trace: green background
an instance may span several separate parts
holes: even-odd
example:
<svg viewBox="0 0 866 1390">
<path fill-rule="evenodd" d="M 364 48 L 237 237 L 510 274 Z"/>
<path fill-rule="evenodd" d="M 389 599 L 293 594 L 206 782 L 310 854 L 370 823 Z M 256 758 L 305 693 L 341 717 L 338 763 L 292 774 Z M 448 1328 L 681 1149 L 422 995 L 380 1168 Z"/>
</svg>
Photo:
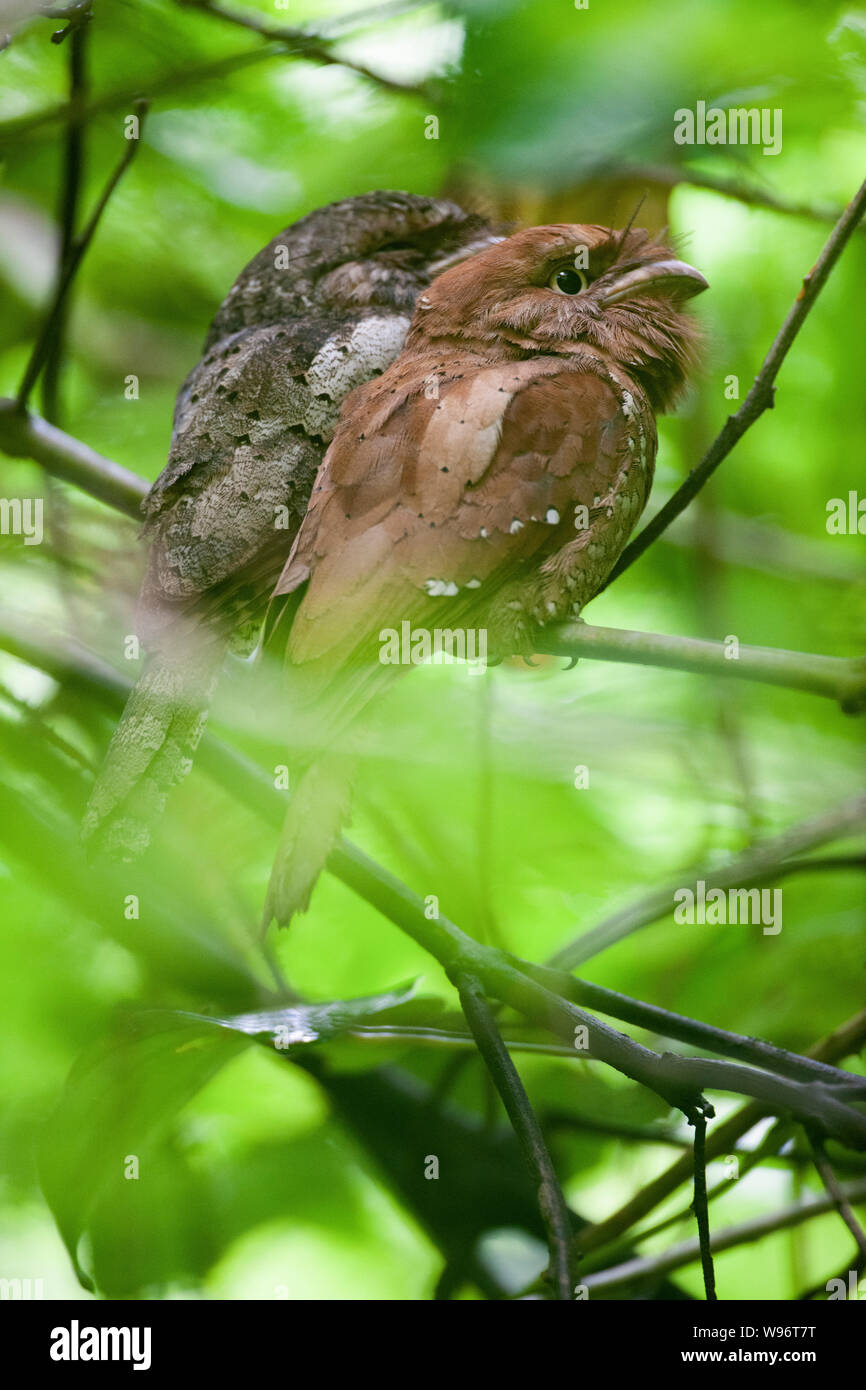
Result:
<svg viewBox="0 0 866 1390">
<path fill-rule="evenodd" d="M 793 204 L 840 210 L 865 176 L 866 12 L 803 0 L 570 4 L 565 0 L 430 5 L 347 29 L 335 50 L 420 91 L 397 94 L 348 69 L 275 53 L 205 80 L 197 69 L 265 47 L 253 33 L 167 0 L 97 0 L 87 43 L 93 114 L 87 123 L 84 209 L 91 208 L 123 148 L 123 121 L 136 94 L 154 95 L 136 159 L 112 199 L 76 284 L 62 391 L 62 427 L 150 480 L 166 461 L 175 391 L 197 358 L 208 322 L 239 270 L 279 228 L 319 204 L 375 188 L 457 191 L 525 222 L 541 207 L 564 221 L 594 220 L 599 184 L 622 177 L 621 224 L 643 187 L 711 288 L 695 306 L 705 331 L 701 368 L 678 416 L 662 420 L 654 510 L 694 464 L 735 405 L 724 393 L 734 375 L 742 399 L 831 226 L 819 217 L 771 211 L 683 182 L 668 190 L 652 170 L 730 179 Z M 178 1041 L 179 1022 L 159 1013 L 139 1037 L 138 1009 L 189 1010 L 221 1017 L 263 1004 L 270 981 L 256 928 L 277 832 L 199 766 L 171 801 L 154 850 L 143 866 L 107 869 L 84 862 L 77 839 L 81 808 L 117 713 L 86 684 L 0 653 L 3 830 L 0 836 L 0 1277 L 42 1277 L 47 1297 L 83 1297 L 39 1185 L 39 1162 L 58 1217 L 103 1294 L 124 1297 L 427 1299 L 467 1216 L 460 1203 L 484 1192 L 484 1152 L 459 1152 L 415 1202 L 387 1161 L 404 1150 L 416 1177 L 428 1149 L 424 1126 L 385 1112 L 373 1139 L 313 1072 L 213 1031 Z M 567 673 L 560 661 L 475 675 L 453 665 L 423 669 L 394 692 L 365 756 L 350 837 L 466 929 L 537 961 L 643 892 L 840 802 L 863 786 L 863 725 L 821 698 L 750 684 L 584 660 Z M 866 649 L 865 537 L 826 533 L 827 501 L 864 486 L 863 296 L 866 236 L 857 232 L 783 366 L 776 401 L 669 535 L 590 607 L 590 623 L 848 656 Z M 803 1051 L 864 1003 L 863 872 L 799 875 L 784 884 L 784 930 L 654 924 L 587 963 L 586 977 L 693 1017 Z M 24 463 L 2 459 L 3 495 L 46 498 L 46 541 L 38 547 L 0 536 L 4 646 L 25 633 L 53 662 L 72 638 L 133 680 L 123 649 L 143 560 L 134 525 Z M 25 21 L 0 57 L 0 394 L 15 394 L 53 281 L 63 124 L 49 113 L 66 95 L 68 43 L 50 44 L 57 20 Z M 606 1215 L 670 1162 L 674 1149 L 582 1129 L 579 1117 L 686 1132 L 655 1098 L 598 1065 L 517 1055 L 537 1111 L 569 1111 L 579 1122 L 549 1130 L 568 1199 L 590 1219 Z M 309 913 L 273 943 L 280 966 L 298 992 L 322 1002 L 372 995 L 422 976 L 422 997 L 395 1017 L 448 1019 L 456 1000 L 439 966 L 344 886 L 323 877 Z M 779 1299 L 837 1272 L 852 1243 L 840 1220 L 833 1215 L 717 1258 L 721 1297 Z M 698 101 L 782 109 L 783 149 L 677 147 L 673 112 Z M 234 662 L 221 687 L 211 727 L 268 773 L 285 760 L 284 741 L 256 704 L 254 671 Z M 711 1208 L 714 1228 L 769 1211 L 820 1185 L 810 1171 L 765 1163 Z M 447 1050 L 345 1039 L 309 1048 L 345 1079 L 388 1061 L 427 1081 L 443 1075 Z M 544 1250 L 527 1229 L 486 1239 L 489 1260 L 514 1290 L 539 1271 Z M 349 5 L 233 3 L 236 12 L 325 30 Z M 479 1061 L 456 1074 L 449 1098 L 484 1129 L 490 1104 Z M 693 1234 L 686 1219 L 646 1249 Z M 140 1179 L 123 1179 L 121 1158 L 139 1155 Z M 698 1268 L 677 1275 L 681 1286 L 700 1296 Z M 140 895 L 139 919 L 124 916 L 126 895 Z M 575 766 L 589 767 L 590 787 L 574 788 Z M 124 396 L 128 375 L 139 378 L 139 399 Z"/>
</svg>

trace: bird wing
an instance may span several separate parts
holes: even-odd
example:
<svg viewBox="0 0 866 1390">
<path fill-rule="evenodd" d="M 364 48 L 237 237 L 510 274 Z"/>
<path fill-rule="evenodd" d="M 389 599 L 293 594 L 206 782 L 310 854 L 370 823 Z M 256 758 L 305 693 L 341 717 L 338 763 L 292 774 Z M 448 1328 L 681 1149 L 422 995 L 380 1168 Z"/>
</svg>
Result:
<svg viewBox="0 0 866 1390">
<path fill-rule="evenodd" d="M 655 449 L 655 432 L 651 412 L 638 388 L 611 373 L 594 357 L 547 357 L 461 369 L 428 358 L 404 360 L 349 401 L 314 487 L 310 508 L 275 592 L 288 593 L 309 581 L 288 637 L 288 659 L 294 664 L 326 660 L 335 668 L 355 662 L 383 627 L 394 627 L 404 620 L 434 628 L 482 611 L 499 588 L 528 565 L 543 566 L 575 541 L 575 507 L 587 508 L 590 532 L 616 519 L 616 494 L 637 495 L 629 530 L 648 494 Z"/>
<path fill-rule="evenodd" d="M 225 616 L 231 627 L 246 608 L 259 606 L 271 590 L 304 515 L 315 475 L 334 429 L 343 396 L 376 369 L 383 371 L 400 349 L 409 322 L 403 315 L 362 313 L 349 321 L 325 317 L 243 330 L 215 344 L 188 379 L 179 395 L 169 461 L 143 505 L 151 548 L 141 601 L 144 640 L 152 640 L 183 611 L 193 606 L 201 622 Z"/>
</svg>

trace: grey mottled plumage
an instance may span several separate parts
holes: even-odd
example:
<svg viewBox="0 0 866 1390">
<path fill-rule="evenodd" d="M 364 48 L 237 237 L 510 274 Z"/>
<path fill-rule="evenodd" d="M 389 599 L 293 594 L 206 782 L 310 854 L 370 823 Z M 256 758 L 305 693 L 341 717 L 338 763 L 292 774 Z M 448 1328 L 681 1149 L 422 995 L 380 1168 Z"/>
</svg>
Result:
<svg viewBox="0 0 866 1390">
<path fill-rule="evenodd" d="M 130 859 L 143 850 L 169 791 L 190 766 L 227 645 L 248 646 L 306 511 L 313 482 L 347 392 L 383 371 L 402 348 L 417 295 L 443 264 L 466 255 L 490 239 L 485 226 L 450 202 L 402 193 L 376 192 L 321 208 L 281 232 L 249 263 L 227 295 L 210 328 L 203 357 L 179 391 L 169 461 L 143 504 L 149 559 L 138 608 L 137 631 L 148 657 L 114 737 L 85 814 L 84 833 L 109 851 Z"/>
</svg>

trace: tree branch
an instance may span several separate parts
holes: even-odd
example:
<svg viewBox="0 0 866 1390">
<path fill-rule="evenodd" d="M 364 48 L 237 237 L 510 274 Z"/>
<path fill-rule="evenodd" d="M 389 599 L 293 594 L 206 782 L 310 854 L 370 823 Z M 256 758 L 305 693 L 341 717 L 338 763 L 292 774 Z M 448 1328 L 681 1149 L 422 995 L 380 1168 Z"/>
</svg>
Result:
<svg viewBox="0 0 866 1390">
<path fill-rule="evenodd" d="M 532 978 L 567 999 L 670 1039 L 674 1039 L 799 1081 L 814 1080 L 847 1091 L 851 1098 L 866 1098 L 866 1079 L 819 1061 L 787 1050 L 762 1040 L 733 1033 L 574 977 L 566 972 L 532 964 L 525 967 Z"/>
<path fill-rule="evenodd" d="M 434 921 L 427 918 L 424 901 L 386 870 L 349 843 L 340 840 L 328 861 L 328 870 L 439 961 L 447 973 L 460 972 L 479 977 L 488 995 L 508 1005 L 579 1051 L 583 1058 L 600 1061 L 652 1090 L 688 1117 L 710 1112 L 701 1090 L 711 1088 L 759 1098 L 782 1111 L 788 1111 L 855 1148 L 866 1147 L 866 1117 L 838 1098 L 839 1087 L 821 1080 L 796 1081 L 733 1063 L 654 1052 L 549 989 L 532 977 L 533 964 L 478 942 L 441 915 Z M 200 745 L 198 762 L 245 803 L 272 822 L 281 822 L 286 804 L 269 776 L 207 732 Z M 0 632 L 1 646 L 53 675 L 67 672 L 115 698 L 129 683 L 71 642 L 53 641 L 44 651 L 31 634 L 10 633 Z"/>
<path fill-rule="evenodd" d="M 837 700 L 851 712 L 866 707 L 866 658 L 843 658 L 740 645 L 738 660 L 727 659 L 724 644 L 697 639 L 590 626 L 579 622 L 539 631 L 536 649 L 549 654 L 643 665 L 745 679 L 799 690 Z M 140 520 L 140 505 L 150 486 L 143 479 L 33 414 L 21 415 L 15 401 L 0 399 L 0 449 L 14 457 L 31 457 L 60 477 L 128 515 Z"/>
<path fill-rule="evenodd" d="M 774 402 L 774 383 L 783 362 L 800 329 L 846 245 L 866 210 L 866 182 L 864 182 L 838 221 L 812 269 L 803 279 L 800 291 L 773 343 L 751 388 L 738 411 L 727 419 L 721 431 L 700 462 L 661 510 L 626 548 L 607 580 L 608 585 L 634 563 L 688 505 L 750 427 Z"/>
<path fill-rule="evenodd" d="M 478 1048 L 496 1087 L 534 1179 L 540 1211 L 547 1231 L 551 1263 L 551 1274 L 556 1300 L 571 1301 L 576 1272 L 572 1267 L 571 1243 L 573 1219 L 565 1200 L 541 1130 L 516 1068 L 503 1041 L 479 980 L 475 976 L 457 971 L 452 980 L 458 990 L 462 1008 Z"/>
<path fill-rule="evenodd" d="M 839 701 L 846 712 L 854 713 L 866 708 L 866 657 L 848 659 L 769 648 L 739 645 L 737 657 L 730 657 L 725 643 L 693 638 L 590 626 L 581 620 L 549 629 L 541 629 L 534 640 L 537 650 L 546 654 L 661 667 L 696 673 L 744 679 L 819 695 Z"/>
<path fill-rule="evenodd" d="M 587 1252 L 604 1247 L 620 1238 L 689 1179 L 692 1171 L 690 1154 L 684 1154 L 666 1170 L 637 1192 L 620 1208 L 602 1221 L 581 1230 L 576 1238 L 580 1251 Z M 730 1153 L 740 1139 L 756 1124 L 773 1112 L 765 1105 L 753 1101 L 715 1126 L 707 1142 L 707 1158 L 714 1158 Z M 858 1050 L 866 1039 L 866 1008 L 816 1043 L 809 1051 L 808 1056 L 825 1062 L 840 1060 Z"/>
<path fill-rule="evenodd" d="M 91 0 L 86 0 L 81 4 L 73 7 L 69 16 L 67 28 L 55 34 L 52 40 L 58 42 L 70 34 L 69 55 L 69 113 L 64 144 L 63 177 L 59 203 L 61 238 L 56 276 L 55 298 L 60 296 L 65 267 L 74 247 L 84 169 L 84 125 L 78 113 L 86 102 L 87 84 L 87 39 L 89 22 L 91 18 Z M 48 419 L 56 423 L 60 404 L 59 383 L 69 309 L 68 296 L 58 316 L 55 333 L 47 352 L 42 387 L 43 412 Z"/>
<path fill-rule="evenodd" d="M 696 1118 L 693 1156 L 694 1176 L 694 1195 L 693 1206 L 698 1232 L 698 1237 L 706 1301 L 717 1301 L 715 1274 L 712 1253 L 709 1220 L 706 1175 L 706 1118 L 702 1115 Z"/>
<path fill-rule="evenodd" d="M 0 402 L 0 449 L 11 457 L 33 459 L 53 474 L 126 515 L 141 521 L 141 504 L 147 494 L 149 485 L 137 475 L 114 461 L 99 454 L 77 439 L 52 425 L 38 415 L 21 411 L 16 400 L 3 398 Z"/>
<path fill-rule="evenodd" d="M 807 1130 L 807 1135 L 812 1151 L 816 1170 L 836 1210 L 855 1240 L 860 1259 L 866 1259 L 866 1234 L 854 1214 L 849 1201 L 843 1188 L 839 1183 L 832 1165 L 829 1161 L 822 1138 Z"/>
</svg>

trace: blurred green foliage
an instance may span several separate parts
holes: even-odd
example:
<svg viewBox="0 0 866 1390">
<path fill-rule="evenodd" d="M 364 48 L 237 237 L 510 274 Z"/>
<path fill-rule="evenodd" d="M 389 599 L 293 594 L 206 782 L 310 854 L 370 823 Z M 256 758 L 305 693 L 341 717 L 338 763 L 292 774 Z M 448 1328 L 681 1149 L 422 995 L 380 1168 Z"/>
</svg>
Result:
<svg viewBox="0 0 866 1390">
<path fill-rule="evenodd" d="M 0 536 L 0 742 L 3 758 L 0 858 L 0 1064 L 5 1102 L 0 1120 L 0 1275 L 44 1278 L 47 1297 L 76 1296 L 66 1256 L 47 1215 L 36 1163 L 63 1231 L 104 1294 L 125 1297 L 429 1298 L 445 1259 L 469 1276 L 468 1298 L 489 1272 L 513 1290 L 544 1264 L 532 1193 L 507 1130 L 485 1127 L 490 1096 L 476 1059 L 455 1073 L 444 1110 L 430 1096 L 450 1061 L 441 1049 L 340 1039 L 277 1058 L 222 1033 L 205 1046 L 191 1025 L 140 1010 L 188 1010 L 223 1017 L 272 1002 L 273 980 L 256 931 L 276 830 L 199 766 L 171 802 L 155 848 L 141 866 L 106 868 L 84 862 L 77 829 L 86 792 L 117 715 L 117 698 L 74 667 L 81 647 L 133 680 L 123 652 L 142 560 L 133 525 L 23 463 L 2 459 L 4 496 L 46 496 L 46 543 Z M 91 208 L 122 149 L 122 122 L 137 94 L 154 96 L 137 159 L 112 199 L 76 285 L 62 393 L 64 429 L 151 480 L 166 459 L 174 396 L 233 277 L 278 228 L 323 202 L 383 186 L 428 193 L 455 184 L 511 206 L 545 199 L 578 222 L 583 190 L 623 169 L 666 167 L 741 182 L 795 204 L 841 208 L 865 175 L 866 12 L 807 0 L 569 6 L 566 0 L 478 0 L 420 7 L 344 30 L 337 51 L 419 91 L 396 95 L 343 66 L 322 66 L 268 49 L 254 33 L 170 0 L 96 0 L 86 53 L 93 113 L 86 126 L 84 208 Z M 816 698 L 758 686 L 582 661 L 575 671 L 430 667 L 394 691 L 365 754 L 352 838 L 466 929 L 537 961 L 644 890 L 835 804 L 863 785 L 863 725 Z M 864 485 L 863 299 L 866 235 L 857 234 L 784 365 L 774 408 L 745 438 L 681 524 L 591 607 L 590 622 L 851 656 L 866 648 L 865 537 L 827 535 L 826 503 Z M 863 874 L 800 875 L 785 884 L 783 932 L 654 924 L 587 965 L 589 978 L 712 1023 L 802 1050 L 863 1005 Z M 820 219 L 768 211 L 682 183 L 670 194 L 668 222 L 712 285 L 697 307 L 706 332 L 702 372 L 681 413 L 663 423 L 654 506 L 671 492 L 733 408 L 724 388 L 734 375 L 742 398 L 829 229 Z M 49 43 L 58 21 L 25 20 L 0 58 L 0 394 L 15 393 L 54 275 L 63 125 L 51 109 L 65 99 L 68 43 Z M 437 964 L 334 879 L 323 878 L 309 914 L 273 944 L 279 968 L 300 994 L 318 1001 L 356 999 L 417 975 L 448 1011 L 456 999 Z M 851 1240 L 832 1215 L 717 1260 L 722 1297 L 788 1299 L 844 1262 Z M 577 1127 L 551 1135 L 568 1196 L 588 1218 L 602 1217 L 669 1162 L 671 1150 Z M 667 1118 L 655 1098 L 590 1064 L 517 1055 L 535 1106 L 652 1127 Z M 213 728 L 266 772 L 285 761 L 287 730 L 260 672 L 235 662 L 221 687 Z M 699 101 L 782 109 L 783 149 L 675 146 L 673 111 Z M 714 1226 L 782 1206 L 795 1191 L 785 1166 L 763 1165 L 711 1209 Z M 236 12 L 328 30 L 352 5 L 233 3 Z M 477 1239 L 503 1226 L 523 1235 L 489 1247 L 479 1265 Z M 438 1183 L 421 1181 L 427 1154 L 448 1155 Z M 139 1181 L 123 1177 L 128 1154 L 139 1156 Z M 590 767 L 589 789 L 574 788 L 575 766 Z M 140 399 L 124 399 L 127 375 L 139 377 Z M 678 1281 L 699 1293 L 693 1266 Z"/>
</svg>

